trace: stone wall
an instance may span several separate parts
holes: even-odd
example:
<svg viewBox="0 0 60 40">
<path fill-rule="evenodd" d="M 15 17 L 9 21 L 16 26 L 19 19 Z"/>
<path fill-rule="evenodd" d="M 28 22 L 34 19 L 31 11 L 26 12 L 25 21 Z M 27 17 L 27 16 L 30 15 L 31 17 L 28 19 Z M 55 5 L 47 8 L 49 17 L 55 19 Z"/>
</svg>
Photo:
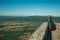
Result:
<svg viewBox="0 0 60 40">
<path fill-rule="evenodd" d="M 34 32 L 28 40 L 42 40 L 44 35 L 45 35 L 45 31 L 47 27 L 47 23 L 44 23 Z"/>
<path fill-rule="evenodd" d="M 56 27 L 56 30 L 52 31 L 49 31 L 47 28 L 47 22 L 44 23 L 32 34 L 28 40 L 60 40 L 60 23 L 55 23 Z M 47 32 L 47 30 L 48 30 L 48 31 Z"/>
</svg>

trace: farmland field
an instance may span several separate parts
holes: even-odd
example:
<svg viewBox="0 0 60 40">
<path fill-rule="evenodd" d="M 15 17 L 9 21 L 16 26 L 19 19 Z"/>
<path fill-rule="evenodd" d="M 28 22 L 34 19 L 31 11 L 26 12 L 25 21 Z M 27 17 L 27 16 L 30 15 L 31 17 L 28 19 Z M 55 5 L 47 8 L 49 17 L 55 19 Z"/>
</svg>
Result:
<svg viewBox="0 0 60 40">
<path fill-rule="evenodd" d="M 34 32 L 43 22 L 47 22 L 48 20 L 47 16 L 34 16 L 22 17 L 18 17 L 4 16 L 0 16 L 0 40 L 27 40 Z M 58 22 L 57 23 L 59 22 L 60 24 L 60 17 L 52 17 L 54 22 Z"/>
<path fill-rule="evenodd" d="M 8 22 L 0 24 L 0 26 L 2 26 L 0 29 L 0 40 L 27 40 L 30 36 L 40 25 L 41 24 L 43 23 L 39 22 L 19 22 L 21 23 L 15 22 Z"/>
</svg>

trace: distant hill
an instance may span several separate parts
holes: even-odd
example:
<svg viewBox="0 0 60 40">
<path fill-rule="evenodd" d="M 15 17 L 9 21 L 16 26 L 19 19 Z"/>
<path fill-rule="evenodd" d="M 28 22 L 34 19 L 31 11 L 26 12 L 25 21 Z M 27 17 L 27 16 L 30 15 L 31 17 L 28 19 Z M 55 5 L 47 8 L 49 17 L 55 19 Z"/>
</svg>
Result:
<svg viewBox="0 0 60 40">
<path fill-rule="evenodd" d="M 0 22 L 5 21 L 21 21 L 19 22 L 23 21 L 27 21 L 36 22 L 47 22 L 48 20 L 47 16 L 32 16 L 22 17 L 10 16 L 0 16 Z M 52 17 L 55 22 L 60 22 L 60 17 Z"/>
</svg>

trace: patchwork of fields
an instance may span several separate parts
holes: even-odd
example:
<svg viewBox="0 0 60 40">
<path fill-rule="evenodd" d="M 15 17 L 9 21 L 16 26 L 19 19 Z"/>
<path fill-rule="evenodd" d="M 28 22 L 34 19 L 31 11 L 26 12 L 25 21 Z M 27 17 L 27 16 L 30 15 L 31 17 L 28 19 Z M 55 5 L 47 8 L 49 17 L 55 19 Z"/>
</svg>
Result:
<svg viewBox="0 0 60 40">
<path fill-rule="evenodd" d="M 10 21 L 12 22 L 7 22 L 0 24 L 0 40 L 27 40 L 30 36 L 42 23 L 43 22 L 14 22 Z"/>
</svg>

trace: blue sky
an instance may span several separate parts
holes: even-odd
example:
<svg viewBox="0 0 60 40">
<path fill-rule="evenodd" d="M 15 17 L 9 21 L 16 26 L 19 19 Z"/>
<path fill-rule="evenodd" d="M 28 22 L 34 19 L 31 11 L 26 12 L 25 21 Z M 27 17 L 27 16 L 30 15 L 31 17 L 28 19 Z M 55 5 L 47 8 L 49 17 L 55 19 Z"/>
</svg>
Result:
<svg viewBox="0 0 60 40">
<path fill-rule="evenodd" d="M 44 16 L 49 15 L 56 16 L 60 16 L 60 0 L 0 0 L 0 15 L 3 16 L 31 16 L 35 15 Z"/>
</svg>

